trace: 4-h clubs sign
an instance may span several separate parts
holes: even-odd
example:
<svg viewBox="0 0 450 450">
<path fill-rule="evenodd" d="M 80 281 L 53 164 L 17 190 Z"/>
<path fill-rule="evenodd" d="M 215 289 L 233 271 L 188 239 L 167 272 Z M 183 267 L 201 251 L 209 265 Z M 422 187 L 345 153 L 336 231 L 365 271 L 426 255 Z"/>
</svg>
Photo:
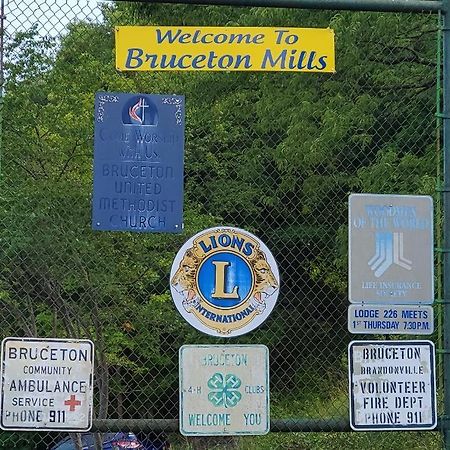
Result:
<svg viewBox="0 0 450 450">
<path fill-rule="evenodd" d="M 259 435 L 268 433 L 270 428 L 269 399 L 269 360 L 267 347 L 262 345 L 185 345 L 180 348 L 180 432 L 187 436 L 230 435 Z"/>
</svg>

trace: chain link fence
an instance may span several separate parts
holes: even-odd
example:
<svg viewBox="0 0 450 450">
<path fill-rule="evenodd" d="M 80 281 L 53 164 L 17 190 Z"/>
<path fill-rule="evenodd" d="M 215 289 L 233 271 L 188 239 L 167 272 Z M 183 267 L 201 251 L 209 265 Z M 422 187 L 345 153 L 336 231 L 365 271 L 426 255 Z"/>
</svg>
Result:
<svg viewBox="0 0 450 450">
<path fill-rule="evenodd" d="M 132 431 L 147 448 L 170 448 L 327 449 L 441 449 L 440 432 L 372 433 L 349 432 L 347 346 L 354 337 L 347 332 L 347 202 L 349 193 L 432 194 L 439 219 L 440 139 L 435 113 L 439 108 L 439 17 L 429 14 L 391 14 L 280 9 L 166 5 L 85 0 L 8 0 L 3 10 L 3 84 L 0 227 L 0 295 L 2 336 L 74 338 L 89 338 L 95 343 L 94 418 L 101 435 L 74 435 L 65 442 L 66 433 L 0 432 L 0 449 L 81 449 L 80 440 L 90 439 L 100 449 L 115 433 Z M 178 349 L 184 344 L 225 343 L 197 332 L 179 316 L 169 293 L 169 271 L 176 253 L 185 241 L 200 230 L 217 225 L 237 226 L 256 234 L 270 248 L 279 266 L 282 285 L 278 302 L 269 319 L 257 330 L 226 343 L 266 344 L 270 352 L 271 417 L 273 430 L 298 431 L 235 439 L 186 439 L 177 433 L 178 401 Z M 186 101 L 184 231 L 180 235 L 98 232 L 91 229 L 94 94 L 98 91 L 185 94 Z M 118 73 L 114 66 L 114 29 L 115 25 L 152 25 L 330 27 L 336 31 L 336 74 L 232 72 L 168 72 Z M 440 314 L 436 305 L 437 331 L 432 337 L 440 348 Z M 135 420 L 129 430 L 117 425 L 122 418 Z M 440 261 L 437 261 L 437 292 L 439 297 Z M 442 399 L 442 382 L 438 382 L 438 400 Z"/>
</svg>

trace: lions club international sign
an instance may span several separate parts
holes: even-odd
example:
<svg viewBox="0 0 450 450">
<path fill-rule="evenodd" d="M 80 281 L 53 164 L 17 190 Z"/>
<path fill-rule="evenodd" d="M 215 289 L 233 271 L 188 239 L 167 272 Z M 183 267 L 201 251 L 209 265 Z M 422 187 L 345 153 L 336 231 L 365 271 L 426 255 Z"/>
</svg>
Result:
<svg viewBox="0 0 450 450">
<path fill-rule="evenodd" d="M 172 296 L 179 312 L 192 326 L 209 335 L 223 337 L 233 337 L 247 333 L 256 328 L 268 317 L 275 305 L 280 287 L 279 272 L 273 256 L 267 247 L 255 236 L 241 229 L 229 227 L 217 227 L 202 231 L 187 241 L 178 252 L 172 266 L 170 281 Z"/>
</svg>

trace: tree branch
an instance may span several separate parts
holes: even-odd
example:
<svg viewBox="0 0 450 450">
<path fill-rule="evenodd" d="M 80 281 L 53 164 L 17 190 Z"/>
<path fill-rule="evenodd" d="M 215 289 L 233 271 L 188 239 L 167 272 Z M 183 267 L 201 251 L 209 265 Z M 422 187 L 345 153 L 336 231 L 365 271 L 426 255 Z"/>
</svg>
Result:
<svg viewBox="0 0 450 450">
<path fill-rule="evenodd" d="M 37 180 L 37 177 L 35 173 L 34 173 L 21 163 L 15 159 L 12 159 L 12 161 L 15 165 L 16 164 L 32 177 L 35 180 Z"/>
<path fill-rule="evenodd" d="M 382 57 L 373 57 L 369 58 L 370 61 L 375 62 L 380 62 L 387 65 L 395 65 L 408 62 L 415 63 L 429 67 L 430 66 L 434 66 L 437 62 L 426 59 L 420 56 L 416 50 L 410 47 L 400 46 L 395 46 L 391 47 L 386 47 L 394 53 L 398 53 L 400 51 L 406 51 L 411 53 L 409 55 L 397 56 L 393 59 L 387 60 Z"/>
<path fill-rule="evenodd" d="M 77 149 L 77 148 L 82 144 L 77 141 L 76 141 L 70 153 L 70 154 L 65 162 L 56 179 L 58 181 L 60 181 L 70 162 L 74 157 Z"/>
</svg>

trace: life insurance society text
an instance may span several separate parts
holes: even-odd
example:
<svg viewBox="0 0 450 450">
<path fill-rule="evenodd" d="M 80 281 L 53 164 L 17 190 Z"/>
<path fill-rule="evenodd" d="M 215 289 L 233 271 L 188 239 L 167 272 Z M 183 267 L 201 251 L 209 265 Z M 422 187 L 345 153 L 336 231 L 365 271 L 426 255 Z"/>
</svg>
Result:
<svg viewBox="0 0 450 450">
<path fill-rule="evenodd" d="M 434 348 L 427 340 L 424 345 L 409 345 L 395 344 L 391 345 L 356 343 L 350 344 L 351 354 L 351 371 L 350 376 L 352 399 L 352 426 L 356 429 L 389 429 L 397 427 L 409 429 L 432 428 L 436 423 L 434 365 Z"/>
<path fill-rule="evenodd" d="M 390 297 L 394 299 L 398 297 L 400 298 L 404 298 L 408 295 L 411 290 L 419 290 L 423 289 L 422 283 L 418 281 L 411 282 L 393 281 L 374 281 L 365 281 L 361 282 L 361 288 L 366 289 L 375 290 L 377 296 L 382 297 Z"/>
</svg>

